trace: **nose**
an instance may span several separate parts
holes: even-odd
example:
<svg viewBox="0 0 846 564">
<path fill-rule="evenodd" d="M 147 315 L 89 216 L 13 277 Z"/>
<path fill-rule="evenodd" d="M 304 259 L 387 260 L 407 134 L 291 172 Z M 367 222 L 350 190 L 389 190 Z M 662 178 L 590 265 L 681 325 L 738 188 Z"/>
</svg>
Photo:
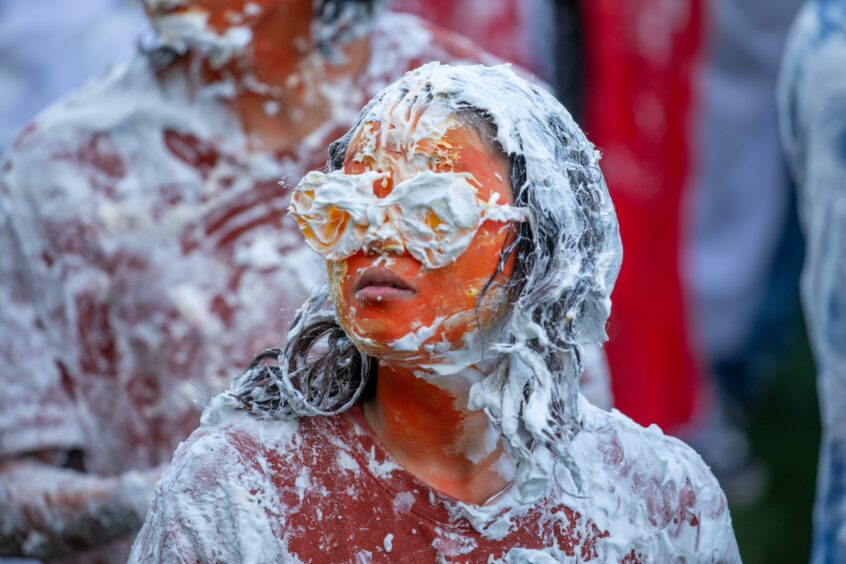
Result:
<svg viewBox="0 0 846 564">
<path fill-rule="evenodd" d="M 364 248 L 365 253 L 370 254 L 400 254 L 404 252 L 404 245 L 402 240 L 389 223 L 385 223 L 376 228 L 371 228 L 366 237 Z"/>
<path fill-rule="evenodd" d="M 389 206 L 375 204 L 368 207 L 367 212 L 367 218 L 369 226 L 364 236 L 363 245 L 364 252 L 369 255 L 376 254 L 400 253 L 404 252 L 404 243 L 396 227 L 397 218 L 395 212 L 391 210 Z"/>
</svg>

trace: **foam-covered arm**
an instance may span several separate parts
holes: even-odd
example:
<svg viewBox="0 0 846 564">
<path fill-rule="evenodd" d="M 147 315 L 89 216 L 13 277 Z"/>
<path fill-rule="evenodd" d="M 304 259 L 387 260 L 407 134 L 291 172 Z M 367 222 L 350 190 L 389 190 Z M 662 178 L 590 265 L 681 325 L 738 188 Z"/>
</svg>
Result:
<svg viewBox="0 0 846 564">
<path fill-rule="evenodd" d="M 70 376 L 63 361 L 70 353 L 61 351 L 63 323 L 54 314 L 62 308 L 51 307 L 61 300 L 60 279 L 50 276 L 50 254 L 43 243 L 32 206 L 10 190 L 4 176 L 0 181 L 0 304 L 0 436 L 0 554 L 46 558 L 83 550 L 137 529 L 143 519 L 138 500 L 149 497 L 153 486 L 142 477 L 103 478 L 57 467 L 51 463 L 66 459 L 69 451 L 86 449 L 86 438 L 71 391 Z M 55 453 L 55 461 L 49 460 L 48 453 Z"/>
<path fill-rule="evenodd" d="M 83 448 L 84 438 L 74 401 L 68 389 L 69 376 L 61 359 L 71 357 L 71 351 L 61 349 L 63 342 L 62 323 L 55 314 L 62 307 L 50 307 L 60 302 L 61 296 L 50 276 L 48 253 L 37 231 L 31 208 L 14 199 L 5 184 L 5 178 L 0 178 L 0 305 L 0 420 L 0 459 L 30 452 L 66 450 Z"/>
<path fill-rule="evenodd" d="M 141 526 L 161 469 L 129 473 L 114 477 L 103 477 L 52 466 L 33 460 L 17 460 L 0 463 L 0 555 L 49 558 L 77 553 L 106 543 L 132 533 Z"/>
</svg>

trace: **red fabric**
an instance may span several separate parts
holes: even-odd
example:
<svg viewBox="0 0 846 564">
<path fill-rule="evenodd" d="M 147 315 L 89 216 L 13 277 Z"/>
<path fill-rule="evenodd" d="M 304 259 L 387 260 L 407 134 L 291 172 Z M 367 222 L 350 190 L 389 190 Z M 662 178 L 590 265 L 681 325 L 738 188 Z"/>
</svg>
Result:
<svg viewBox="0 0 846 564">
<path fill-rule="evenodd" d="M 265 442 L 268 437 L 278 440 L 281 434 L 276 427 L 256 432 L 258 424 L 199 428 L 179 450 L 134 548 L 134 562 L 176 554 L 185 562 L 207 561 L 208 554 L 227 556 L 226 535 L 214 534 L 237 516 L 237 509 L 227 506 L 219 484 L 249 484 L 251 497 L 269 501 L 264 507 L 273 533 L 289 555 L 303 562 L 484 562 L 503 559 L 512 548 L 535 550 L 554 548 L 571 560 L 589 561 L 598 559 L 598 543 L 611 541 L 608 532 L 600 530 L 592 521 L 555 499 L 546 499 L 514 520 L 514 525 L 504 537 L 494 540 L 476 531 L 467 520 L 450 511 L 456 501 L 432 488 L 395 464 L 369 429 L 359 405 L 338 416 L 299 419 L 291 440 L 281 444 Z M 643 556 L 633 549 L 624 562 L 641 562 Z M 262 554 L 269 561 L 278 555 Z"/>
<path fill-rule="evenodd" d="M 361 471 L 339 474 L 334 471 L 338 454 L 336 447 L 303 449 L 302 466 L 292 467 L 289 460 L 281 460 L 278 454 L 259 444 L 243 445 L 247 456 L 266 455 L 275 472 L 274 484 L 280 492 L 293 492 L 302 467 L 308 467 L 313 486 L 306 491 L 298 506 L 304 509 L 289 516 L 288 529 L 302 533 L 288 536 L 288 548 L 302 560 L 353 562 L 363 549 L 372 552 L 374 559 L 396 562 L 433 562 L 446 556 L 455 562 L 477 562 L 503 558 L 512 546 L 535 549 L 557 546 L 568 556 L 588 560 L 596 558 L 596 540 L 609 535 L 590 525 L 585 539 L 581 534 L 583 524 L 579 516 L 563 504 L 552 502 L 543 503 L 520 518 L 511 533 L 497 541 L 481 536 L 466 520 L 451 518 L 444 503 L 452 500 L 400 468 L 385 476 L 374 475 L 372 468 L 390 463 L 390 458 L 369 430 L 360 408 L 356 407 L 343 416 L 305 421 L 301 428 L 303 445 L 326 445 L 327 438 L 338 437 L 345 445 L 354 445 L 349 451 Z M 357 517 L 336 520 L 331 527 L 321 526 L 316 516 L 320 514 Z M 390 555 L 386 551 L 385 537 L 393 534 Z M 279 499 L 295 504 L 282 493 Z M 560 513 L 564 518 L 552 518 Z"/>
<path fill-rule="evenodd" d="M 616 407 L 642 425 L 655 423 L 670 433 L 691 420 L 704 394 L 702 372 L 692 341 L 682 283 L 680 253 L 682 230 L 681 213 L 684 190 L 691 171 L 690 130 L 694 108 L 693 83 L 702 34 L 702 0 L 593 0 L 583 3 L 586 58 L 586 114 L 584 122 L 587 135 L 604 154 L 602 165 L 619 219 L 624 249 L 622 271 L 615 287 L 607 348 Z"/>
</svg>

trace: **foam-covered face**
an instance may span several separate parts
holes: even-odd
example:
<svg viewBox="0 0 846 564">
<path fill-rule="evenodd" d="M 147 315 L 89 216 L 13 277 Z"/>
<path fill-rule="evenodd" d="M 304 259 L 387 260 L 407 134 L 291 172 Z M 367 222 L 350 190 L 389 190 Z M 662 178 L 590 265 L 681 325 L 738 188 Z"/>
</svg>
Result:
<svg viewBox="0 0 846 564">
<path fill-rule="evenodd" d="M 510 220 L 482 219 L 467 245 L 452 250 L 435 265 L 427 265 L 408 251 L 410 243 L 400 230 L 395 239 L 387 237 L 342 259 L 327 261 L 332 295 L 341 324 L 361 350 L 379 358 L 419 358 L 461 348 L 465 336 L 477 330 L 477 307 L 482 290 L 496 272 L 504 247 L 516 228 Z M 460 178 L 475 188 L 476 202 L 508 206 L 513 203 L 508 162 L 496 149 L 491 139 L 483 139 L 478 128 L 434 105 L 399 110 L 379 121 L 365 122 L 351 141 L 344 165 L 344 174 L 359 175 L 375 172 L 372 191 L 379 198 L 390 198 L 395 189 L 431 191 L 431 184 L 417 179 L 431 177 L 431 173 L 454 173 L 443 178 Z M 511 277 L 514 258 L 508 261 L 482 302 L 478 317 L 484 327 L 503 315 L 506 301 L 502 285 Z M 428 202 L 429 197 L 417 198 L 407 198 L 416 202 Z M 464 191 L 463 182 L 456 182 L 456 190 Z"/>
<path fill-rule="evenodd" d="M 379 197 L 374 192 L 374 185 L 387 180 L 390 173 L 373 171 L 350 175 L 338 170 L 329 174 L 313 171 L 307 174 L 295 189 L 289 211 L 299 224 L 309 246 L 329 260 L 336 261 L 346 259 L 360 250 L 399 252 L 405 250 L 429 269 L 445 267 L 465 251 L 485 221 L 526 221 L 529 217 L 526 209 L 498 203 L 499 193 L 493 193 L 490 201 L 480 200 L 474 176 L 465 172 L 434 172 L 427 170 L 394 184 L 389 194 Z"/>
<path fill-rule="evenodd" d="M 302 36 L 314 16 L 313 2 L 306 0 L 145 0 L 149 16 L 163 43 L 181 52 L 190 49 L 204 53 L 215 68 L 231 60 L 234 55 L 251 53 L 256 61 L 271 67 L 280 63 L 274 59 L 284 52 L 279 45 L 291 43 L 304 42 L 307 38 Z"/>
</svg>

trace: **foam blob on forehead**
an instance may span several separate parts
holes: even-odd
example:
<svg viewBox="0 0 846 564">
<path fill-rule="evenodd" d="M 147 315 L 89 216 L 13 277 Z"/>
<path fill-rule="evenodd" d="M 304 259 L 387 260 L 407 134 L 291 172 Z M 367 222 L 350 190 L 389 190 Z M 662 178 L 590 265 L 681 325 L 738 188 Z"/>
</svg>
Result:
<svg viewBox="0 0 846 564">
<path fill-rule="evenodd" d="M 527 263 L 527 291 L 521 298 L 536 304 L 555 304 L 566 309 L 557 340 L 573 344 L 597 343 L 605 339 L 605 323 L 610 312 L 610 295 L 620 267 L 622 251 L 617 220 L 598 163 L 599 156 L 567 111 L 550 93 L 516 75 L 509 66 L 453 66 L 430 63 L 410 72 L 376 96 L 361 113 L 357 124 L 338 146 L 347 145 L 353 134 L 372 122 L 388 123 L 399 136 L 408 140 L 406 150 L 413 149 L 425 138 L 438 135 L 450 122 L 450 116 L 474 113 L 493 124 L 500 148 L 526 172 L 511 179 L 516 204 L 531 208 L 532 257 L 519 257 Z"/>
<path fill-rule="evenodd" d="M 446 155 L 440 153 L 439 143 L 449 130 L 461 124 L 447 105 L 436 103 L 417 88 L 413 88 L 373 110 L 366 121 L 356 128 L 353 161 L 367 163 L 376 168 L 389 170 L 405 178 L 428 168 L 432 164 L 450 164 Z"/>
</svg>

